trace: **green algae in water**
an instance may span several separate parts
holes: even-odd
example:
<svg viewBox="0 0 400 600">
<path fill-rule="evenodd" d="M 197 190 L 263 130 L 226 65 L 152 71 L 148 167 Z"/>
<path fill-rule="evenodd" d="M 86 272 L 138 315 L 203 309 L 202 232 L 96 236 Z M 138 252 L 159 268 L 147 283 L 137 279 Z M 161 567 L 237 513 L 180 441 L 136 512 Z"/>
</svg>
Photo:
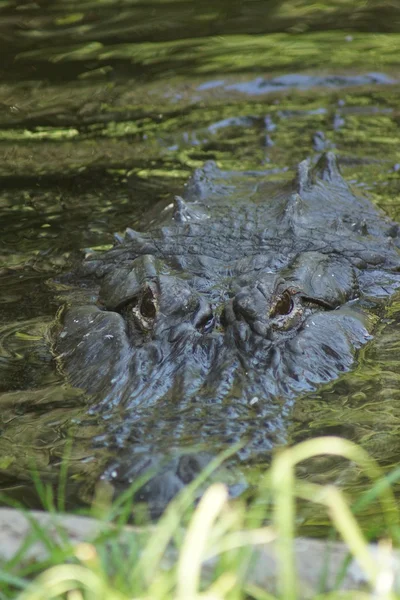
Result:
<svg viewBox="0 0 400 600">
<path fill-rule="evenodd" d="M 55 481 L 68 434 L 75 437 L 70 464 L 72 481 L 89 483 L 98 477 L 115 455 L 115 448 L 93 448 L 93 437 L 104 435 L 104 424 L 85 409 L 89 400 L 64 385 L 62 374 L 57 371 L 43 336 L 36 335 L 37 319 L 44 332 L 55 314 L 63 291 L 46 283 L 78 261 L 87 248 L 105 250 L 112 242 L 112 234 L 128 226 L 141 229 L 152 210 L 156 213 L 180 193 L 192 169 L 210 158 L 226 169 L 277 170 L 270 178 L 284 184 L 297 162 L 309 155 L 316 158 L 315 132 L 323 131 L 327 145 L 339 155 L 345 177 L 399 221 L 400 178 L 398 170 L 399 84 L 383 85 L 398 78 L 398 51 L 400 36 L 392 31 L 400 15 L 393 4 L 391 18 L 384 17 L 391 5 L 379 2 L 383 32 L 373 30 L 378 3 L 360 7 L 348 2 L 319 3 L 318 10 L 304 2 L 275 3 L 263 32 L 256 3 L 246 3 L 245 25 L 226 3 L 197 8 L 190 18 L 184 3 L 170 3 L 171 19 L 165 18 L 163 3 L 156 3 L 154 21 L 147 19 L 150 2 L 145 12 L 130 2 L 118 3 L 118 9 L 110 2 L 54 2 L 47 8 L 12 12 L 13 3 L 0 3 L 0 13 L 7 8 L 10 27 L 26 15 L 25 27 L 15 29 L 15 40 L 3 53 L 14 58 L 0 85 L 1 266 L 2 272 L 0 379 L 3 384 L 1 425 L 8 436 L 2 438 L 3 469 L 26 491 L 32 484 L 29 471 L 33 459 L 45 480 Z M 351 373 L 298 401 L 288 413 L 284 434 L 289 443 L 327 433 L 338 433 L 362 444 L 389 472 L 399 461 L 399 386 L 400 334 L 398 296 L 382 309 L 374 340 L 359 353 L 358 363 Z M 366 484 L 355 466 L 320 459 L 301 474 L 314 481 L 334 481 L 356 496 Z M 331 77 L 326 85 L 303 90 L 286 86 L 263 94 L 261 82 L 292 73 Z M 261 454 L 240 466 L 248 481 L 256 480 L 271 457 Z M 318 514 L 303 511 L 303 530 L 322 534 L 326 521 Z M 351 87 L 341 78 L 364 74 L 383 71 L 388 77 Z M 363 525 L 379 524 L 380 516 L 373 507 L 364 513 Z M 90 501 L 90 485 L 74 497 Z M 222 450 L 219 439 L 211 439 L 212 451 Z M 240 84 L 249 84 L 257 95 L 241 91 Z M 181 438 L 191 443 L 196 439 L 189 431 Z M 32 318 L 32 328 L 20 324 Z"/>
</svg>

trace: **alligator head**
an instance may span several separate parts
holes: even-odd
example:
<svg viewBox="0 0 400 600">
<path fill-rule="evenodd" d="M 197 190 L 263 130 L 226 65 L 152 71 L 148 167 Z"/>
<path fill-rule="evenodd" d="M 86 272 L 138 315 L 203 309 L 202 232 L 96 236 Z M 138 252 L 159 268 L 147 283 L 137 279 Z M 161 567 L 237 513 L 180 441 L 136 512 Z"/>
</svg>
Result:
<svg viewBox="0 0 400 600">
<path fill-rule="evenodd" d="M 299 164 L 295 181 L 282 187 L 268 182 L 265 173 L 221 172 L 212 162 L 194 173 L 182 198 L 177 198 L 143 234 L 128 230 L 112 250 L 88 257 L 79 270 L 80 290 L 64 310 L 55 333 L 54 349 L 71 383 L 94 395 L 96 407 L 104 411 L 124 408 L 124 414 L 142 415 L 156 407 L 162 419 L 162 406 L 175 406 L 177 413 L 196 414 L 194 408 L 221 405 L 249 410 L 255 405 L 268 406 L 278 398 L 288 400 L 333 379 L 351 367 L 356 350 L 370 338 L 369 310 L 399 285 L 398 228 L 365 199 L 355 196 L 340 174 L 333 153 L 324 154 L 313 168 L 308 160 Z M 199 427 L 207 428 L 204 413 Z"/>
</svg>

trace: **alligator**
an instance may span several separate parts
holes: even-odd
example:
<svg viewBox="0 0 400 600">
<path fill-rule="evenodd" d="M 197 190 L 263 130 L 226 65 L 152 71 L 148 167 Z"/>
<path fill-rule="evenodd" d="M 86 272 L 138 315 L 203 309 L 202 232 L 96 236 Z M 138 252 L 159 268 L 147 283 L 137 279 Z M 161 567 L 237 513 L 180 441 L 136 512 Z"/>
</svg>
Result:
<svg viewBox="0 0 400 600">
<path fill-rule="evenodd" d="M 212 427 L 220 427 L 225 442 L 247 439 L 252 430 L 248 425 L 256 420 L 258 435 L 264 448 L 277 442 L 271 433 L 274 421 L 284 418 L 295 398 L 341 376 L 353 366 L 359 349 L 371 338 L 376 310 L 400 285 L 399 227 L 364 197 L 355 194 L 342 176 L 335 155 L 328 151 L 317 162 L 306 159 L 299 164 L 294 180 L 282 186 L 264 172 L 222 172 L 213 161 L 196 170 L 179 198 L 159 212 L 142 234 L 129 228 L 123 236 L 117 235 L 114 247 L 102 253 L 91 252 L 68 281 L 70 289 L 53 331 L 53 347 L 58 363 L 72 385 L 84 390 L 91 396 L 91 410 L 104 415 L 106 426 L 110 415 L 118 415 L 118 442 L 122 454 L 104 476 L 117 476 L 125 485 L 146 468 L 156 466 L 161 453 L 177 445 L 185 447 L 185 429 L 189 427 L 187 447 L 200 440 L 207 447 L 207 436 Z M 152 506 L 162 506 L 206 464 L 208 453 L 188 454 L 184 452 L 171 459 L 141 490 L 140 498 L 152 502 Z M 152 430 L 157 419 L 165 424 L 158 433 Z M 224 423 L 231 421 L 228 434 L 224 437 Z"/>
</svg>

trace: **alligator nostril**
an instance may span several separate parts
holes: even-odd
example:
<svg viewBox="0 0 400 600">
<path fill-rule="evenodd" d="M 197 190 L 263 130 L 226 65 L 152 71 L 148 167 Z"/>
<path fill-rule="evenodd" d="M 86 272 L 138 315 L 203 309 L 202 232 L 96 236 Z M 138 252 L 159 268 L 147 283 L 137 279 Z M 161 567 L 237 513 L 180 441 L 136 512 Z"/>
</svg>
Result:
<svg viewBox="0 0 400 600">
<path fill-rule="evenodd" d="M 215 318 L 210 305 L 203 296 L 198 298 L 197 310 L 195 314 L 192 322 L 194 327 L 201 333 L 209 333 L 214 328 L 215 322 Z"/>
<path fill-rule="evenodd" d="M 215 318 L 213 314 L 212 313 L 208 313 L 208 314 L 203 315 L 200 319 L 195 325 L 196 329 L 202 333 L 207 333 L 211 332 L 215 324 Z"/>
<path fill-rule="evenodd" d="M 240 292 L 233 300 L 233 309 L 237 320 L 243 319 L 248 322 L 252 322 L 257 316 L 257 312 L 256 308 L 254 304 L 254 299 L 249 293 Z"/>
</svg>

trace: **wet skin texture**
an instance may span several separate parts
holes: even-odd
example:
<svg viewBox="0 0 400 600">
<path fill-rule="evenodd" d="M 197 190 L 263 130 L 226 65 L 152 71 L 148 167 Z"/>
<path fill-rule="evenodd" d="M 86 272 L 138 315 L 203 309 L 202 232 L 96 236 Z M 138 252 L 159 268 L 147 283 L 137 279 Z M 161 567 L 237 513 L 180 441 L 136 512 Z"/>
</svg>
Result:
<svg viewBox="0 0 400 600">
<path fill-rule="evenodd" d="M 334 155 L 328 152 L 313 167 L 309 161 L 300 162 L 294 181 L 284 187 L 269 183 L 266 173 L 221 172 L 212 162 L 195 172 L 183 193 L 144 234 L 128 230 L 110 252 L 88 256 L 73 279 L 79 286 L 65 307 L 54 330 L 54 351 L 70 382 L 93 395 L 93 409 L 126 421 L 129 432 L 120 436 L 121 457 L 110 469 L 122 487 L 150 467 L 158 467 L 162 456 L 153 441 L 136 456 L 138 440 L 133 433 L 135 422 L 150 412 L 162 418 L 167 409 L 186 415 L 218 405 L 229 420 L 228 406 L 241 407 L 236 416 L 259 406 L 260 429 L 267 420 L 265 409 L 278 400 L 289 406 L 293 398 L 337 377 L 351 368 L 356 351 L 371 337 L 370 312 L 400 284 L 399 227 L 378 211 L 370 202 L 355 195 L 340 174 Z M 183 453 L 164 463 L 160 472 L 141 490 L 140 497 L 148 502 L 156 515 L 170 498 L 204 466 L 209 456 Z M 199 441 L 207 441 L 207 418 L 198 424 Z M 172 425 L 170 437 L 158 445 L 173 447 L 176 442 Z"/>
</svg>

